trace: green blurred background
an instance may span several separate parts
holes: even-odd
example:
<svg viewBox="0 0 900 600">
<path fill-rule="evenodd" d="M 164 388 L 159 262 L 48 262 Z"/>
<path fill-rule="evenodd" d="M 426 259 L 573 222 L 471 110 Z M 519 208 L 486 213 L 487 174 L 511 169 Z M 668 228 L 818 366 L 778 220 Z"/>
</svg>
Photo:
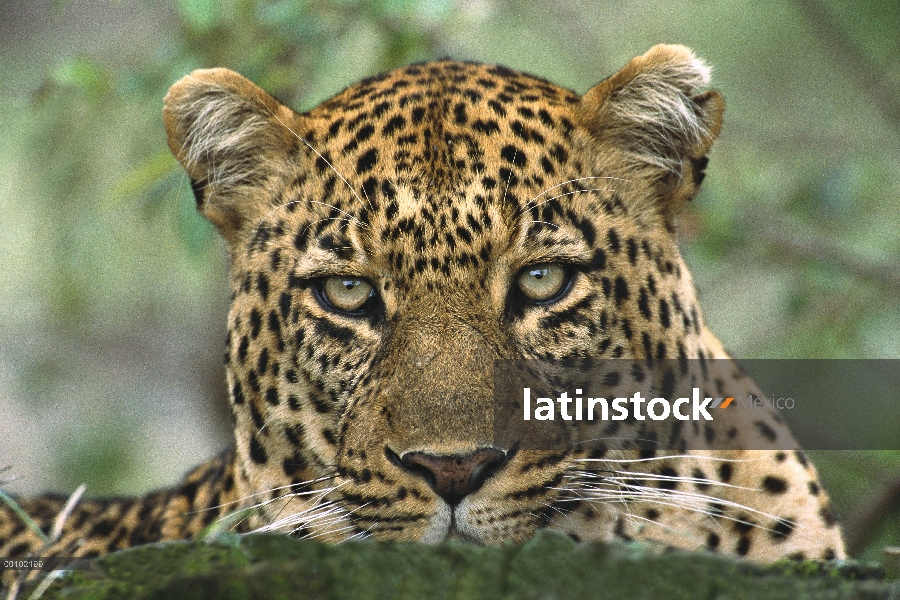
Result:
<svg viewBox="0 0 900 600">
<path fill-rule="evenodd" d="M 174 482 L 185 469 L 230 443 L 221 363 L 228 298 L 223 247 L 208 224 L 195 214 L 188 183 L 166 148 L 160 113 L 166 88 L 193 68 L 223 66 L 237 70 L 297 109 L 309 108 L 360 78 L 404 63 L 445 56 L 506 64 L 582 92 L 658 42 L 687 44 L 714 67 L 713 81 L 728 103 L 725 128 L 713 151 L 704 189 L 680 220 L 680 235 L 711 327 L 738 358 L 900 358 L 900 60 L 900 3 L 887 1 L 785 0 L 578 1 L 574 0 L 183 1 L 1 1 L 0 8 L 0 463 L 20 478 L 4 487 L 14 492 L 69 491 L 84 481 L 92 494 L 137 493 Z M 817 453 L 815 457 L 848 529 L 855 554 L 877 559 L 883 545 L 900 545 L 900 453 Z"/>
</svg>

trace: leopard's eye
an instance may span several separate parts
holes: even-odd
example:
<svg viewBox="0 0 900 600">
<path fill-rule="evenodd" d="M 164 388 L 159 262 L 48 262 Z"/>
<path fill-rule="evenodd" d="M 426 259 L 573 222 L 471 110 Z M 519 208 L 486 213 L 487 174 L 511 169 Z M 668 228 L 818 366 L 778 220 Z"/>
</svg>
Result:
<svg viewBox="0 0 900 600">
<path fill-rule="evenodd" d="M 328 276 L 322 282 L 322 294 L 327 304 L 339 311 L 352 313 L 360 311 L 374 294 L 373 286 L 365 279 L 347 276 Z"/>
<path fill-rule="evenodd" d="M 569 280 L 567 269 L 559 264 L 548 263 L 531 266 L 521 271 L 517 279 L 517 283 L 520 290 L 530 301 L 538 303 L 545 303 L 556 299 L 565 289 Z"/>
</svg>

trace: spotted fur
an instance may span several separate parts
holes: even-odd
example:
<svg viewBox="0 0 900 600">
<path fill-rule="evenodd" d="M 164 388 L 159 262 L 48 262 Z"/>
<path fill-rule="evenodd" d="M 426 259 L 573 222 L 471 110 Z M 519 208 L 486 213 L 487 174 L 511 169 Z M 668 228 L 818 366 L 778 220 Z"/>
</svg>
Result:
<svg viewBox="0 0 900 600">
<path fill-rule="evenodd" d="M 524 540 L 541 528 L 557 528 L 584 540 L 640 539 L 768 561 L 784 557 L 843 557 L 842 538 L 815 470 L 800 451 L 712 450 L 724 438 L 737 447 L 794 447 L 789 431 L 770 413 L 752 425 L 718 418 L 712 428 L 629 432 L 667 437 L 676 453 L 602 442 L 554 451 L 496 447 L 490 418 L 494 360 L 514 358 L 728 358 L 703 321 L 691 277 L 677 247 L 674 224 L 681 207 L 697 193 L 711 145 L 720 131 L 724 104 L 718 92 L 697 90 L 709 80 L 709 69 L 684 47 L 660 45 L 582 95 L 502 67 L 446 60 L 401 68 L 362 81 L 306 113 L 295 113 L 242 77 L 224 69 L 195 71 L 174 85 L 165 100 L 164 119 L 170 147 L 190 176 L 200 212 L 216 225 L 228 244 L 233 301 L 229 319 L 226 360 L 236 447 L 202 466 L 177 487 L 141 498 L 80 502 L 49 552 L 91 555 L 150 541 L 190 537 L 222 515 L 255 505 L 239 530 L 275 530 L 334 541 L 355 537 L 430 542 L 453 538 L 488 544 Z M 0 556 L 34 552 L 40 542 L 14 515 L 0 510 Z M 65 499 L 48 497 L 22 501 L 40 523 L 49 523 Z M 749 392 L 753 384 L 736 374 L 734 384 Z"/>
</svg>

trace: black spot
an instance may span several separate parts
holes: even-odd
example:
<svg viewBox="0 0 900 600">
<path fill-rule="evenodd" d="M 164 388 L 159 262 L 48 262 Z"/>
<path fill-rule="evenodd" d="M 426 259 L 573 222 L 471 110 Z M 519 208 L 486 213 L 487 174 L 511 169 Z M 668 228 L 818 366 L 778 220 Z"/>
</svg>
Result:
<svg viewBox="0 0 900 600">
<path fill-rule="evenodd" d="M 279 307 L 281 315 L 282 320 L 286 320 L 288 316 L 290 311 L 291 301 L 291 296 L 287 292 L 283 292 L 280 296 L 279 301 Z"/>
<path fill-rule="evenodd" d="M 535 115 L 533 111 L 529 108 L 522 106 L 516 108 L 516 112 L 522 116 L 527 119 L 533 119 Z"/>
<path fill-rule="evenodd" d="M 664 342 L 661 341 L 657 343 L 656 349 L 656 353 L 655 355 L 657 359 L 666 359 L 666 352 L 667 348 Z"/>
<path fill-rule="evenodd" d="M 646 332 L 642 332 L 642 344 L 644 349 L 644 353 L 646 358 L 652 358 L 652 341 L 649 334 Z"/>
<path fill-rule="evenodd" d="M 614 293 L 617 304 L 623 302 L 629 298 L 629 292 L 628 285 L 625 279 L 621 276 L 617 276 L 615 280 L 615 286 Z"/>
<path fill-rule="evenodd" d="M 293 446 L 297 447 L 301 446 L 301 441 L 304 436 L 304 430 L 302 424 L 295 424 L 297 425 L 285 427 L 284 433 L 289 443 Z"/>
<path fill-rule="evenodd" d="M 693 170 L 693 181 L 695 185 L 699 186 L 705 178 L 705 170 L 708 164 L 708 157 L 704 156 L 697 159 L 691 159 Z"/>
<path fill-rule="evenodd" d="M 766 476 L 762 482 L 762 486 L 765 491 L 771 494 L 780 494 L 785 493 L 788 488 L 788 484 L 786 480 L 780 477 L 770 476 Z"/>
<path fill-rule="evenodd" d="M 611 371 L 604 374 L 602 378 L 602 384 L 606 386 L 613 387 L 618 385 L 620 381 L 621 377 L 620 373 L 617 371 Z"/>
<path fill-rule="evenodd" d="M 748 554 L 751 544 L 751 540 L 749 536 L 742 536 L 739 541 L 736 547 L 736 553 L 740 556 L 745 556 Z"/>
<path fill-rule="evenodd" d="M 258 358 L 257 363 L 257 370 L 259 374 L 265 374 L 268 368 L 269 362 L 269 353 L 268 348 L 263 348 Z"/>
<path fill-rule="evenodd" d="M 337 341 L 341 346 L 348 346 L 353 342 L 356 337 L 356 332 L 354 329 L 333 323 L 323 319 L 315 321 L 314 329 L 316 336 L 320 339 L 327 338 L 331 338 Z"/>
<path fill-rule="evenodd" d="M 307 466 L 306 462 L 301 455 L 295 453 L 292 457 L 284 459 L 282 466 L 283 471 L 286 476 L 292 476 Z"/>
<path fill-rule="evenodd" d="M 659 481 L 658 487 L 662 489 L 672 490 L 677 489 L 679 483 L 676 479 L 678 475 L 677 471 L 671 467 L 663 467 L 658 474 L 666 478 Z"/>
<path fill-rule="evenodd" d="M 110 535 L 116 527 L 117 523 L 116 519 L 104 519 L 99 521 L 92 526 L 89 533 L 89 537 L 105 537 Z"/>
<path fill-rule="evenodd" d="M 584 237 L 585 241 L 588 246 L 593 246 L 596 238 L 596 231 L 592 223 L 587 219 L 581 219 L 573 218 L 573 224 L 577 227 Z"/>
<path fill-rule="evenodd" d="M 699 490 L 703 491 L 709 489 L 710 484 L 705 481 L 707 478 L 704 472 L 698 468 L 694 468 L 692 473 L 692 477 L 696 480 L 693 485 Z"/>
<path fill-rule="evenodd" d="M 808 468 L 808 460 L 805 454 L 802 450 L 795 450 L 794 452 L 795 456 L 798 461 L 804 468 Z"/>
<path fill-rule="evenodd" d="M 178 491 L 178 495 L 185 497 L 192 506 L 198 490 L 198 482 L 191 482 L 181 487 Z"/>
<path fill-rule="evenodd" d="M 551 156 L 556 159 L 559 164 L 565 164 L 568 160 L 568 153 L 563 146 L 559 144 L 555 144 L 551 150 Z"/>
<path fill-rule="evenodd" d="M 375 129 L 371 124 L 368 124 L 359 129 L 355 136 L 356 142 L 361 143 L 367 140 L 374 133 Z"/>
<path fill-rule="evenodd" d="M 249 346 L 249 340 L 246 336 L 242 336 L 239 345 L 237 353 L 238 359 L 241 364 L 244 364 L 246 360 Z"/>
<path fill-rule="evenodd" d="M 262 315 L 259 314 L 259 311 L 255 308 L 250 311 L 250 337 L 255 340 L 259 336 L 259 332 L 262 327 Z"/>
<path fill-rule="evenodd" d="M 593 256 L 591 261 L 591 265 L 594 269 L 601 270 L 605 269 L 607 264 L 607 257 L 605 251 L 601 248 L 596 248 Z"/>
<path fill-rule="evenodd" d="M 548 112 L 544 109 L 540 109 L 538 112 L 538 115 L 543 124 L 552 128 L 555 124 L 552 118 Z"/>
<path fill-rule="evenodd" d="M 808 483 L 808 487 L 810 494 L 815 496 L 819 494 L 820 492 L 820 486 L 815 481 L 811 481 L 809 482 Z"/>
<path fill-rule="evenodd" d="M 506 117 L 506 111 L 504 107 L 500 103 L 495 100 L 489 100 L 488 105 L 496 114 L 502 117 Z"/>
<path fill-rule="evenodd" d="M 247 382 L 251 390 L 256 393 L 259 393 L 260 390 L 258 374 L 255 369 L 249 369 L 247 376 Z"/>
<path fill-rule="evenodd" d="M 733 469 L 731 463 L 723 463 L 718 467 L 719 478 L 723 483 L 727 483 L 731 480 L 733 473 Z"/>
<path fill-rule="evenodd" d="M 827 527 L 834 527 L 837 523 L 837 518 L 833 507 L 831 503 L 828 503 L 820 509 L 819 514 L 822 519 Z"/>
<path fill-rule="evenodd" d="M 541 156 L 540 162 L 542 169 L 545 174 L 549 176 L 555 175 L 556 171 L 555 167 L 553 165 L 547 156 Z"/>
<path fill-rule="evenodd" d="M 650 320 L 652 314 L 649 307 L 649 301 L 647 291 L 645 287 L 641 286 L 639 293 L 638 303 L 638 307 L 641 313 L 645 319 Z"/>
<path fill-rule="evenodd" d="M 781 519 L 771 528 L 770 535 L 774 541 L 781 541 L 788 537 L 794 530 L 795 526 L 795 522 L 791 519 Z"/>
<path fill-rule="evenodd" d="M 763 421 L 755 421 L 754 424 L 761 434 L 772 443 L 777 439 L 777 434 L 768 424 Z"/>
<path fill-rule="evenodd" d="M 477 132 L 488 134 L 499 133 L 500 129 L 497 121 L 491 120 L 483 121 L 485 120 L 477 119 L 472 124 L 472 128 Z"/>
<path fill-rule="evenodd" d="M 636 264 L 638 253 L 638 246 L 633 238 L 629 238 L 626 243 L 627 247 L 629 260 L 632 265 Z"/>
<path fill-rule="evenodd" d="M 750 532 L 754 528 L 755 524 L 754 522 L 744 515 L 742 515 L 732 524 L 736 532 L 744 534 Z"/>
<path fill-rule="evenodd" d="M 512 145 L 505 145 L 501 151 L 501 157 L 506 161 L 520 167 L 524 167 L 527 162 L 527 157 L 523 151 Z"/>
<path fill-rule="evenodd" d="M 659 304 L 659 310 L 660 322 L 664 328 L 669 328 L 671 324 L 669 310 L 669 306 L 665 299 L 660 299 Z"/>
<path fill-rule="evenodd" d="M 377 164 L 378 158 L 378 151 L 373 147 L 360 157 L 357 162 L 357 173 L 362 174 L 372 169 Z"/>
<path fill-rule="evenodd" d="M 507 190 L 505 197 L 509 203 L 514 203 L 515 199 L 513 195 L 508 193 L 508 189 L 511 187 L 517 186 L 519 181 L 518 177 L 509 169 L 502 167 L 497 171 L 502 181 L 506 182 Z"/>
<path fill-rule="evenodd" d="M 612 283 L 609 278 L 605 276 L 601 278 L 601 285 L 603 293 L 606 298 L 609 298 L 612 291 Z"/>
<path fill-rule="evenodd" d="M 265 274 L 259 273 L 257 277 L 257 290 L 259 291 L 260 295 L 263 300 L 267 300 L 269 292 L 269 281 Z"/>
<path fill-rule="evenodd" d="M 259 442 L 256 436 L 251 436 L 249 444 L 250 457 L 256 464 L 264 464 L 267 462 L 268 458 L 266 451 Z"/>
<path fill-rule="evenodd" d="M 279 398 L 277 390 L 273 387 L 269 387 L 266 391 L 265 397 L 267 402 L 276 407 L 279 403 Z"/>
<path fill-rule="evenodd" d="M 361 186 L 363 197 L 369 200 L 375 197 L 378 185 L 378 180 L 374 177 L 369 177 Z M 343 245 L 333 248 L 334 251 L 342 258 L 347 259 L 352 255 L 352 251 L 349 246 L 349 242 L 345 241 Z"/>
<path fill-rule="evenodd" d="M 467 122 L 466 108 L 465 104 L 461 103 L 457 103 L 454 107 L 454 119 L 457 124 L 466 124 Z"/>
<path fill-rule="evenodd" d="M 387 122 L 384 127 L 381 131 L 381 135 L 390 135 L 399 129 L 403 129 L 406 124 L 406 120 L 401 115 L 397 115 Z"/>
<path fill-rule="evenodd" d="M 607 238 L 610 249 L 612 252 L 616 253 L 620 252 L 621 247 L 619 237 L 615 229 L 610 229 L 607 234 Z"/>
<path fill-rule="evenodd" d="M 646 518 L 652 521 L 653 521 L 657 520 L 659 516 L 659 512 L 655 509 L 650 508 L 646 512 Z"/>
<path fill-rule="evenodd" d="M 232 388 L 231 393 L 231 397 L 234 403 L 239 405 L 244 403 L 245 400 L 242 387 L 241 387 L 240 383 L 236 382 Z"/>
<path fill-rule="evenodd" d="M 261 414 L 254 403 L 250 403 L 249 407 L 252 420 L 253 420 L 254 424 L 258 430 L 262 430 L 265 424 Z"/>
<path fill-rule="evenodd" d="M 198 207 L 203 205 L 204 199 L 204 191 L 208 180 L 204 179 L 199 180 L 191 179 L 190 182 L 191 188 L 195 198 L 196 203 Z"/>
</svg>

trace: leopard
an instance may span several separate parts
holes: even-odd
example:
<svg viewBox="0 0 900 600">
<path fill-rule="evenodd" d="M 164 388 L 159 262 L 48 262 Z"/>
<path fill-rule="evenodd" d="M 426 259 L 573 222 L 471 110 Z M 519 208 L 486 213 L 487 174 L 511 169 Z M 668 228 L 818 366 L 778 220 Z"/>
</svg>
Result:
<svg viewBox="0 0 900 600">
<path fill-rule="evenodd" d="M 721 416 L 706 427 L 632 423 L 618 433 L 666 441 L 664 449 L 610 441 L 612 436 L 550 449 L 497 442 L 492 417 L 496 363 L 509 360 L 732 360 L 724 345 L 705 325 L 693 279 L 679 247 L 678 216 L 700 190 L 712 146 L 722 129 L 725 104 L 720 92 L 707 88 L 711 69 L 685 46 L 662 44 L 629 61 L 622 69 L 581 94 L 506 67 L 448 59 L 408 65 L 362 80 L 306 112 L 296 112 L 233 70 L 197 69 L 173 85 L 164 99 L 163 119 L 169 147 L 187 175 L 199 212 L 218 229 L 227 249 L 231 298 L 224 360 L 235 446 L 194 469 L 177 485 L 139 497 L 81 499 L 52 494 L 16 500 L 49 537 L 43 539 L 8 506 L 0 505 L 0 556 L 96 556 L 150 542 L 190 539 L 230 516 L 236 532 L 272 531 L 330 543 L 356 538 L 435 544 L 449 539 L 478 544 L 519 543 L 548 528 L 585 542 L 631 541 L 768 562 L 786 558 L 827 560 L 847 555 L 832 505 L 814 466 L 776 413 L 767 411 L 752 424 Z M 734 372 L 735 390 L 754 391 L 753 381 Z"/>
</svg>

